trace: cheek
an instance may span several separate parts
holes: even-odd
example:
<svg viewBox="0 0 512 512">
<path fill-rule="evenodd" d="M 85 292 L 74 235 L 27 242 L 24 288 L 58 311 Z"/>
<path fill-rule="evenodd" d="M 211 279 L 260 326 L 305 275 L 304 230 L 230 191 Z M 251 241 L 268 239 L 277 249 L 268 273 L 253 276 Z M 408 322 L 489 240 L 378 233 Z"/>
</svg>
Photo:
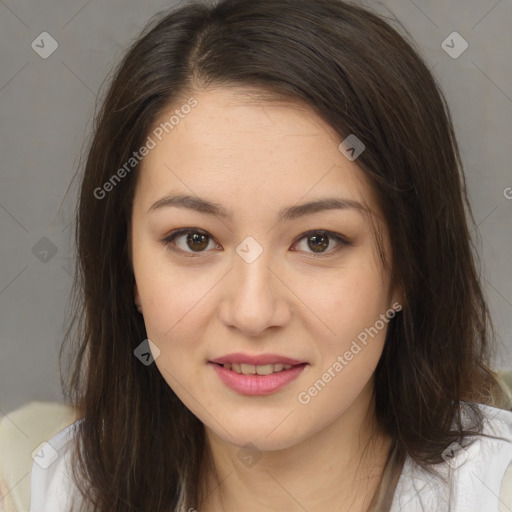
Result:
<svg viewBox="0 0 512 512">
<path fill-rule="evenodd" d="M 144 301 L 144 320 L 149 338 L 153 337 L 155 342 L 166 343 L 171 340 L 179 343 L 188 341 L 195 325 L 196 333 L 198 328 L 197 319 L 206 304 L 200 300 L 205 295 L 210 287 L 199 279 L 197 283 L 186 278 L 177 276 L 171 277 L 160 274 L 151 274 L 146 281 L 142 280 L 139 286 L 139 290 Z"/>
<path fill-rule="evenodd" d="M 165 246 L 158 244 L 147 235 L 142 234 L 134 241 L 133 260 L 134 272 L 138 291 L 143 307 L 143 314 L 147 332 L 149 338 L 162 342 L 166 337 L 174 336 L 188 316 L 208 287 L 207 277 L 192 270 L 180 268 L 172 264 L 168 250 Z"/>
<path fill-rule="evenodd" d="M 318 333 L 318 344 L 320 351 L 326 355 L 334 352 L 342 353 L 349 348 L 352 341 L 374 325 L 390 306 L 388 302 L 388 289 L 389 283 L 379 267 L 373 264 L 373 260 L 364 254 L 358 253 L 342 267 L 336 269 L 324 270 L 324 275 L 301 277 L 294 289 L 299 297 L 304 297 L 304 302 L 312 314 L 307 315 L 311 322 L 309 330 Z"/>
</svg>

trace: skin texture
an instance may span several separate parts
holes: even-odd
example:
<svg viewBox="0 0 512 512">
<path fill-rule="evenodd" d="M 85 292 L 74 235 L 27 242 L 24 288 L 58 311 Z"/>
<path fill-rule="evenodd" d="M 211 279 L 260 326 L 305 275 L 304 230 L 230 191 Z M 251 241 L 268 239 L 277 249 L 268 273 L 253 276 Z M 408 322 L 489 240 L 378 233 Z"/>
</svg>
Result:
<svg viewBox="0 0 512 512">
<path fill-rule="evenodd" d="M 155 362 L 164 378 L 187 407 L 203 422 L 216 473 L 222 484 L 216 488 L 214 473 L 207 469 L 205 479 L 211 492 L 197 510 L 253 511 L 286 510 L 330 511 L 365 510 L 374 494 L 390 444 L 388 437 L 373 426 L 372 376 L 383 349 L 387 323 L 306 406 L 298 401 L 298 394 L 308 390 L 365 329 L 373 325 L 398 300 L 380 260 L 369 217 L 383 230 L 385 248 L 389 251 L 386 227 L 381 220 L 374 194 L 362 171 L 339 151 L 340 137 L 305 105 L 255 101 L 240 88 L 218 88 L 196 93 L 197 105 L 143 160 L 134 200 L 132 219 L 132 244 L 136 302 L 140 304 L 149 338 L 161 351 Z M 207 361 L 232 352 L 255 354 L 274 353 L 308 362 L 300 377 L 276 393 L 264 396 L 245 396 L 232 391 L 221 382 Z M 367 206 L 371 213 L 354 209 L 329 210 L 279 223 L 276 215 L 281 208 L 332 196 L 352 200 Z M 147 212 L 151 205 L 171 192 L 196 195 L 222 205 L 233 213 L 232 220 L 173 206 Z M 301 235 L 312 229 L 336 232 L 352 242 L 346 247 L 332 238 L 322 254 Z M 202 253 L 182 235 L 166 246 L 161 240 L 175 230 L 184 227 L 208 232 Z M 235 250 L 250 235 L 264 251 L 254 262 L 248 264 Z M 238 455 L 247 442 L 255 446 L 257 462 L 247 466 Z M 170 118 L 174 105 L 159 122 Z"/>
</svg>

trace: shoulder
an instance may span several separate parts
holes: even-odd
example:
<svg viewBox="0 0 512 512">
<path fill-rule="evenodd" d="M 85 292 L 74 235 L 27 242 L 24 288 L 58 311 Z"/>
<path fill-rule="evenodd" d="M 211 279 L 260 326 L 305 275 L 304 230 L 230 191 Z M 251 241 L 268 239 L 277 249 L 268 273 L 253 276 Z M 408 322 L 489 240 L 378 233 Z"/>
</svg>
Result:
<svg viewBox="0 0 512 512">
<path fill-rule="evenodd" d="M 478 436 L 474 444 L 466 448 L 468 461 L 472 461 L 465 468 L 461 468 L 459 488 L 472 486 L 469 478 L 476 479 L 474 492 L 480 494 L 480 501 L 496 507 L 497 512 L 512 510 L 512 411 L 498 408 L 487 405 L 478 404 L 484 416 L 483 433 L 490 437 Z M 469 508 L 475 505 L 468 500 L 464 500 L 461 496 L 460 500 Z M 464 477 L 466 481 L 462 481 Z"/>
<path fill-rule="evenodd" d="M 405 512 L 420 510 L 450 510 L 454 512 L 472 512 L 478 510 L 489 512 L 500 512 L 510 506 L 510 493 L 512 487 L 512 446 L 512 412 L 481 404 L 477 404 L 484 417 L 482 435 L 471 436 L 463 447 L 457 443 L 451 443 L 443 452 L 444 463 L 431 467 L 437 474 L 431 474 L 413 461 L 410 457 L 407 457 L 396 489 L 392 512 L 399 510 Z M 466 426 L 471 425 L 470 416 L 463 404 L 463 421 Z"/>
<path fill-rule="evenodd" d="M 31 489 L 30 512 L 44 512 L 48 510 L 73 510 L 73 500 L 78 498 L 78 492 L 72 479 L 71 456 L 74 444 L 76 432 L 81 420 L 77 420 L 59 432 L 41 446 L 39 450 L 35 455 L 31 471 Z"/>
<path fill-rule="evenodd" d="M 512 410 L 508 410 L 484 404 L 476 404 L 483 414 L 484 420 L 484 425 L 483 432 L 489 435 L 499 437 L 504 437 L 505 440 L 512 441 Z"/>
<path fill-rule="evenodd" d="M 45 441 L 49 439 L 76 420 L 75 411 L 71 406 L 59 403 L 47 402 L 31 402 L 3 416 L 0 421 L 0 510 L 7 512 L 26 512 L 29 508 L 31 489 L 31 473 L 36 453 Z"/>
</svg>

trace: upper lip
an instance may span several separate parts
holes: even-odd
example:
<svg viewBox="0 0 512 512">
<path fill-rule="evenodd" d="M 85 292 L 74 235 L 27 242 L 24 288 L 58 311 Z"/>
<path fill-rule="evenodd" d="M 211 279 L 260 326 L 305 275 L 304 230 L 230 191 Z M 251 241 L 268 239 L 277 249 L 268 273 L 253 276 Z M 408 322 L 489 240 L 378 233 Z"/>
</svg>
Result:
<svg viewBox="0 0 512 512">
<path fill-rule="evenodd" d="M 228 363 L 231 364 L 247 364 L 256 365 L 279 364 L 283 364 L 298 365 L 306 362 L 295 359 L 275 354 L 267 354 L 253 355 L 241 353 L 231 353 L 233 354 L 228 354 L 215 359 L 210 360 L 210 362 L 220 364 Z"/>
</svg>

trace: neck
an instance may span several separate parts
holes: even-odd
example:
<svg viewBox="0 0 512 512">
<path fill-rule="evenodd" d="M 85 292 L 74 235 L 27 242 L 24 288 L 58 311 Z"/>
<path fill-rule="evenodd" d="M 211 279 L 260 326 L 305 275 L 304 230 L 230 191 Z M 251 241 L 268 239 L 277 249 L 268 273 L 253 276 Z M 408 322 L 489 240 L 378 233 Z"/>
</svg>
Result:
<svg viewBox="0 0 512 512">
<path fill-rule="evenodd" d="M 240 447 L 227 443 L 206 427 L 207 455 L 203 466 L 204 496 L 198 512 L 233 512 L 243 510 L 247 512 L 307 511 L 366 512 L 377 490 L 391 445 L 391 438 L 376 426 L 373 401 L 356 400 L 344 414 L 321 431 L 286 449 L 258 453 L 259 460 L 254 464 L 244 465 L 239 457 Z"/>
</svg>

